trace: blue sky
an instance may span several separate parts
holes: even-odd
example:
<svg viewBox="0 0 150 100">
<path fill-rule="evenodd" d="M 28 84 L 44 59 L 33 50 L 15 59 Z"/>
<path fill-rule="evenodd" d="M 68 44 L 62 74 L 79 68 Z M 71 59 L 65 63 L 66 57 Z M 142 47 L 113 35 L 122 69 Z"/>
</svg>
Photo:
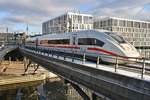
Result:
<svg viewBox="0 0 150 100">
<path fill-rule="evenodd" d="M 37 33 L 41 32 L 41 28 L 42 22 L 43 22 L 52 18 L 68 11 L 77 10 L 83 13 L 87 13 L 92 14 L 95 16 L 107 16 L 118 17 L 134 19 L 145 20 L 150 20 L 150 0 L 0 0 L 0 31 L 5 31 L 7 26 L 8 27 L 10 32 L 21 32 L 26 30 L 26 26 L 28 25 L 30 33 L 39 32 Z"/>
</svg>

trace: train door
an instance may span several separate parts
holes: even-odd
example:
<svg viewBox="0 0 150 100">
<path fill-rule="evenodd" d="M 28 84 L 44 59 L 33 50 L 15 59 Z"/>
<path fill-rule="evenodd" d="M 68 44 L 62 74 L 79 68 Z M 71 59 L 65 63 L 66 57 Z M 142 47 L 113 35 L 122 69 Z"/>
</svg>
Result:
<svg viewBox="0 0 150 100">
<path fill-rule="evenodd" d="M 78 41 L 77 34 L 73 34 L 72 37 L 72 45 L 78 45 Z M 73 54 L 77 52 L 77 49 L 73 48 L 72 47 L 71 52 Z"/>
<path fill-rule="evenodd" d="M 72 37 L 72 45 L 77 45 L 78 43 L 77 34 L 73 34 Z"/>
<path fill-rule="evenodd" d="M 37 51 L 38 45 L 38 39 L 37 37 L 35 42 L 37 43 L 35 43 L 36 49 Z"/>
</svg>

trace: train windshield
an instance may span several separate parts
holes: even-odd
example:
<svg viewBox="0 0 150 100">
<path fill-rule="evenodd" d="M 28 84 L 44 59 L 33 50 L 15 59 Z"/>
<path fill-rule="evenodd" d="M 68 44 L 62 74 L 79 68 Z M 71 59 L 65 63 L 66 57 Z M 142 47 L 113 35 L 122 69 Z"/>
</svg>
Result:
<svg viewBox="0 0 150 100">
<path fill-rule="evenodd" d="M 116 34 L 118 33 L 106 32 L 105 33 L 110 36 L 114 39 L 119 43 L 126 43 L 126 42 L 123 37 L 120 36 Z"/>
</svg>

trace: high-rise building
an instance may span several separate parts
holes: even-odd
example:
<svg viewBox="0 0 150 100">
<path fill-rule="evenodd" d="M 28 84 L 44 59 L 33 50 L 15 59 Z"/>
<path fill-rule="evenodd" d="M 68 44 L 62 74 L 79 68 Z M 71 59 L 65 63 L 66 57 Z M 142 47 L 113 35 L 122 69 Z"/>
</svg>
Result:
<svg viewBox="0 0 150 100">
<path fill-rule="evenodd" d="M 82 30 L 93 29 L 93 16 L 88 14 L 84 14 L 71 12 L 68 12 L 62 15 L 47 21 L 42 24 L 42 33 L 45 34 L 57 33 L 72 32 L 78 31 Z"/>
<path fill-rule="evenodd" d="M 115 32 L 121 35 L 128 41 L 137 48 L 137 49 L 141 54 L 142 56 L 146 57 L 150 57 L 150 22 L 146 21 L 135 20 L 119 18 L 111 17 L 107 17 L 105 18 L 99 18 L 94 20 L 93 28 L 94 27 L 96 29 L 101 29 L 108 30 L 114 32 Z"/>
<path fill-rule="evenodd" d="M 12 33 L 6 33 L 2 32 L 4 33 L 0 32 L 0 45 L 4 44 L 8 44 L 14 42 L 14 34 Z"/>
</svg>

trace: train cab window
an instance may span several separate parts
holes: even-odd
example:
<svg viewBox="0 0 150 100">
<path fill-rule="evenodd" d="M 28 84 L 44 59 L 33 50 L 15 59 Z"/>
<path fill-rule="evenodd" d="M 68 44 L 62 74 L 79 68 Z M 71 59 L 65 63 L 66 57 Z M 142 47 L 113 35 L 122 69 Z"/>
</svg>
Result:
<svg viewBox="0 0 150 100">
<path fill-rule="evenodd" d="M 126 43 L 126 42 L 123 37 L 120 36 L 116 33 L 109 32 L 105 32 L 105 33 L 114 39 L 119 43 Z"/>
<path fill-rule="evenodd" d="M 97 40 L 96 41 L 96 45 L 102 47 L 103 47 L 104 43 L 103 41 Z"/>
<path fill-rule="evenodd" d="M 94 38 L 79 38 L 78 41 L 78 45 L 94 45 L 102 47 L 104 44 L 104 42 Z"/>
</svg>

